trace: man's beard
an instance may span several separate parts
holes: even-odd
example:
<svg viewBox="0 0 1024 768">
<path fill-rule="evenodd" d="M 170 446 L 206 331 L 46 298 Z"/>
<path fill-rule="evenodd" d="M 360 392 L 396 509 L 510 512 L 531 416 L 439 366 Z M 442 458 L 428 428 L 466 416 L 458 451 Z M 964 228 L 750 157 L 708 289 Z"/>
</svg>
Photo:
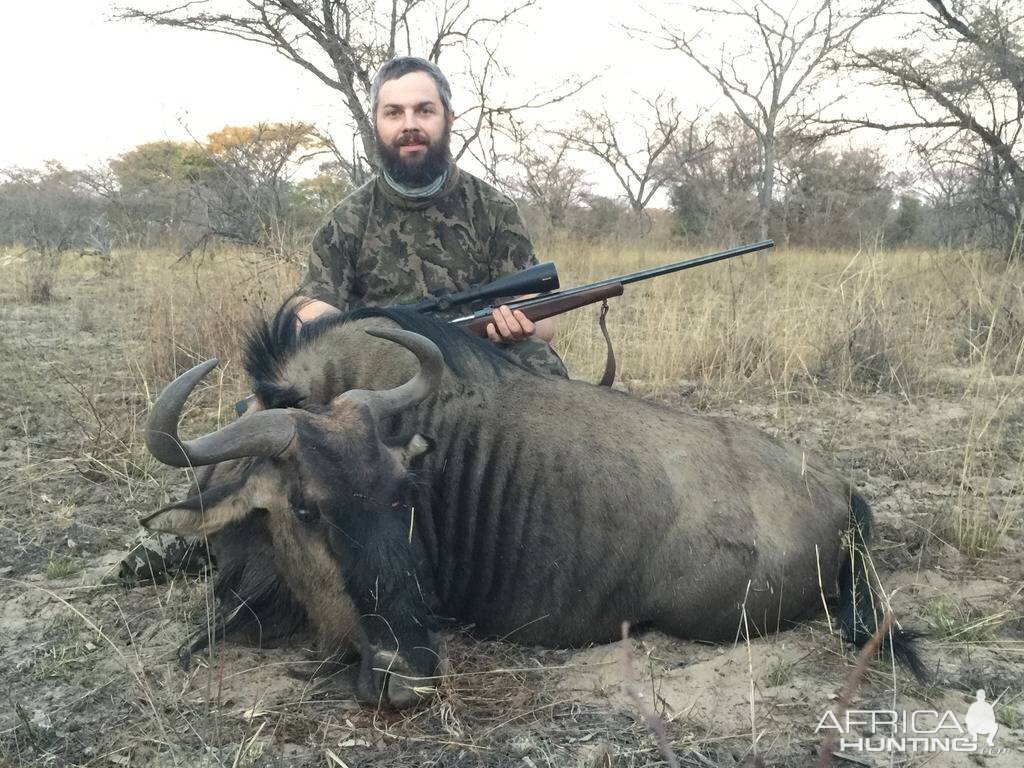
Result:
<svg viewBox="0 0 1024 768">
<path fill-rule="evenodd" d="M 430 142 L 426 134 L 419 131 L 402 132 L 392 144 L 384 144 L 377 132 L 376 139 L 377 153 L 380 164 L 392 180 L 401 184 L 413 187 L 420 187 L 429 185 L 442 175 L 448 167 L 450 158 L 450 127 L 446 124 L 442 136 L 435 142 Z M 426 144 L 426 150 L 420 157 L 404 157 L 400 151 L 401 147 L 410 144 Z"/>
</svg>

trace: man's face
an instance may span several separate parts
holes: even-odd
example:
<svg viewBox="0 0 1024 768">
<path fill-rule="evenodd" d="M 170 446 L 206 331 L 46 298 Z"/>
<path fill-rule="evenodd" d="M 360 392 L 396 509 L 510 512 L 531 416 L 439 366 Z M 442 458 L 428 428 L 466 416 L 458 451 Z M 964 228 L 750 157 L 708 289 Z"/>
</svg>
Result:
<svg viewBox="0 0 1024 768">
<path fill-rule="evenodd" d="M 380 87 L 376 116 L 377 151 L 380 161 L 390 177 L 400 183 L 418 186 L 429 184 L 441 175 L 448 166 L 450 131 L 453 116 L 446 115 L 434 80 L 424 72 L 412 72 L 400 78 L 387 81 Z"/>
</svg>

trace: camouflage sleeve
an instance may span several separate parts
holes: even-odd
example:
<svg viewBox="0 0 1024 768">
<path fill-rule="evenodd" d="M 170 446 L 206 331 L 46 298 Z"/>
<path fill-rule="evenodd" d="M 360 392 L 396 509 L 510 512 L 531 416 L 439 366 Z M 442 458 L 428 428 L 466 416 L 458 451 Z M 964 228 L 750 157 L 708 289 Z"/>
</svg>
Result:
<svg viewBox="0 0 1024 768">
<path fill-rule="evenodd" d="M 352 254 L 347 246 L 347 238 L 338 230 L 336 221 L 332 218 L 319 229 L 313 238 L 311 254 L 308 263 L 306 274 L 296 293 L 303 296 L 323 301 L 343 311 L 347 311 L 354 280 L 354 270 Z"/>
<path fill-rule="evenodd" d="M 496 222 L 490 269 L 490 280 L 516 272 L 538 263 L 526 226 L 515 204 L 510 201 L 502 207 Z"/>
</svg>

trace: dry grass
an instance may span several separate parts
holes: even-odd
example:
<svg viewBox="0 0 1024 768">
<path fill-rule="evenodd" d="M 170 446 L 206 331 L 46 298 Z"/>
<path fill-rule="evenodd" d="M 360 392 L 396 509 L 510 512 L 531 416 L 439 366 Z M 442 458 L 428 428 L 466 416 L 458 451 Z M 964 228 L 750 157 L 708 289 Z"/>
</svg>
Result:
<svg viewBox="0 0 1024 768">
<path fill-rule="evenodd" d="M 38 254 L 34 252 L 29 252 L 24 255 L 25 265 L 22 278 L 19 282 L 21 290 L 27 301 L 36 304 L 44 304 L 56 300 L 58 296 L 58 284 L 63 258 L 63 254 Z"/>
<path fill-rule="evenodd" d="M 933 637 L 960 645 L 993 642 L 997 639 L 1003 626 L 1019 618 L 1011 609 L 1004 609 L 990 615 L 984 615 L 977 609 L 968 604 L 946 595 L 942 595 L 925 603 L 922 607 L 921 614 L 929 623 Z"/>
<path fill-rule="evenodd" d="M 136 276 L 141 293 L 139 308 L 138 335 L 140 372 L 147 381 L 164 382 L 197 363 L 216 356 L 220 358 L 222 374 L 241 382 L 241 352 L 246 332 L 256 318 L 272 313 L 299 282 L 299 271 L 292 265 L 267 262 L 264 258 L 242 252 L 232 252 L 195 264 L 177 264 L 165 255 L 153 254 L 144 271 Z"/>
</svg>

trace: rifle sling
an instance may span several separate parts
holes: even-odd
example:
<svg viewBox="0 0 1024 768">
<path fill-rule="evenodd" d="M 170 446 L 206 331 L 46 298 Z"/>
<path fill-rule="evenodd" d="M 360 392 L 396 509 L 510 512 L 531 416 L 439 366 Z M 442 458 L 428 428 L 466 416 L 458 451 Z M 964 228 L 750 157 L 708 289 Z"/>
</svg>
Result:
<svg viewBox="0 0 1024 768">
<path fill-rule="evenodd" d="M 601 379 L 598 384 L 605 387 L 611 387 L 614 382 L 616 371 L 616 361 L 613 347 L 607 327 L 606 322 L 606 317 L 609 311 L 609 305 L 607 299 L 603 300 L 599 318 L 599 326 L 606 343 L 606 362 L 604 371 Z"/>
</svg>

